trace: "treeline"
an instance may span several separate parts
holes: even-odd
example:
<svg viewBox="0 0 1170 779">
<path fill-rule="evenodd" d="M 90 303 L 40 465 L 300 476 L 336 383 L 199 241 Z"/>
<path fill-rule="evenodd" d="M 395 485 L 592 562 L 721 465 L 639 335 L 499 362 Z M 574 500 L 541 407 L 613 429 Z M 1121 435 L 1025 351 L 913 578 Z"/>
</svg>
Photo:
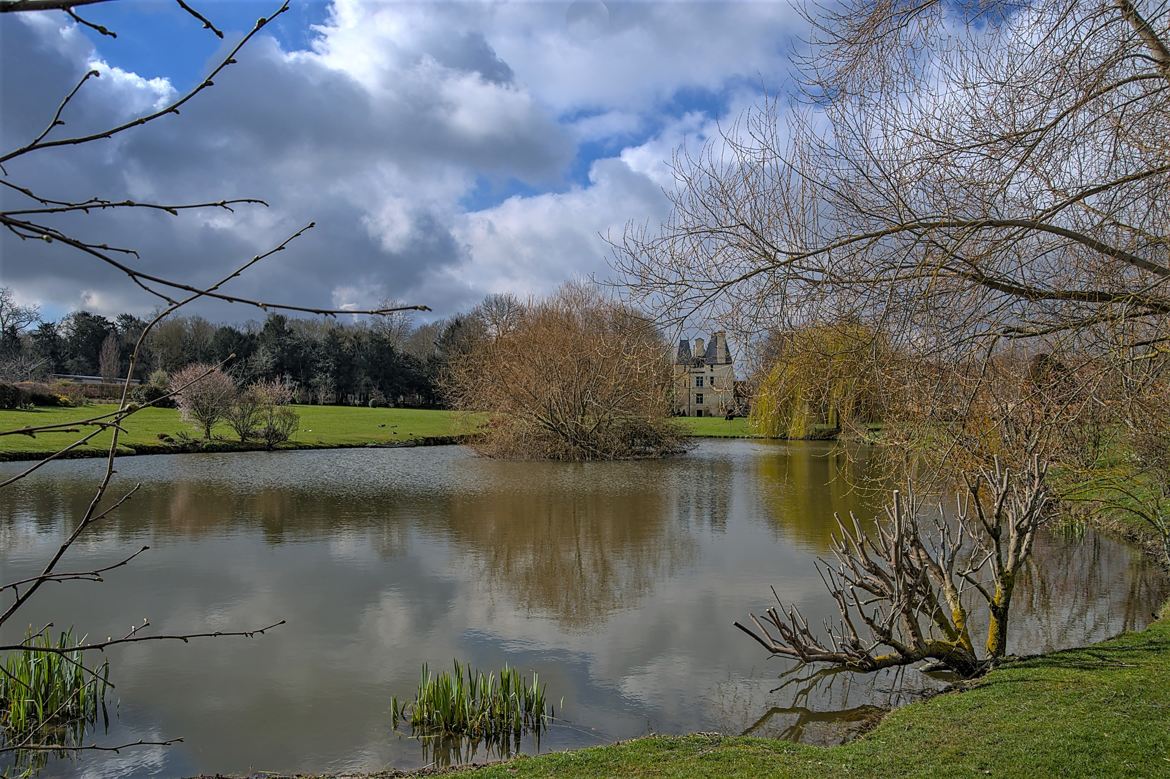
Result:
<svg viewBox="0 0 1170 779">
<path fill-rule="evenodd" d="M 442 378 L 452 363 L 470 352 L 519 302 L 510 296 L 492 295 L 470 312 L 436 322 L 414 326 L 407 314 L 349 322 L 269 315 L 265 320 L 238 325 L 211 322 L 199 316 L 171 317 L 156 325 L 146 336 L 133 377 L 146 382 L 156 372 L 174 373 L 193 363 L 225 364 L 225 368 L 240 385 L 279 379 L 294 386 L 296 402 L 324 404 L 443 406 Z M 55 322 L 41 320 L 33 308 L 19 312 L 8 289 L 0 292 L 0 381 L 39 381 L 54 373 L 100 376 L 111 382 L 126 377 L 132 352 L 148 321 L 129 313 L 110 318 L 86 311 L 77 311 Z"/>
</svg>

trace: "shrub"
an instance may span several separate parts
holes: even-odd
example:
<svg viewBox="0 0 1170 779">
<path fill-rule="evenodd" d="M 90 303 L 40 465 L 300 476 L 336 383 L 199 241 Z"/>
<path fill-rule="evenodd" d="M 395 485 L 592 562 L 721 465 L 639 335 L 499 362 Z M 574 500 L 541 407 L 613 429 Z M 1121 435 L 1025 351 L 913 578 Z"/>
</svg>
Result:
<svg viewBox="0 0 1170 779">
<path fill-rule="evenodd" d="M 294 396 L 294 388 L 288 381 L 278 379 L 252 383 L 245 391 L 238 394 L 227 415 L 227 421 L 243 442 L 251 438 L 259 438 L 270 450 L 289 440 L 299 427 L 299 416 L 296 411 L 288 407 Z"/>
<path fill-rule="evenodd" d="M 169 385 L 169 376 L 168 372 L 162 369 L 157 369 L 151 372 L 147 380 L 147 384 L 164 388 Z"/>
<path fill-rule="evenodd" d="M 23 407 L 29 404 L 30 398 L 28 393 L 20 387 L 14 384 L 4 383 L 0 383 L 0 409 L 15 409 Z"/>
<path fill-rule="evenodd" d="M 130 395 L 134 401 L 143 404 L 151 404 L 158 407 L 173 408 L 177 405 L 173 398 L 161 399 L 168 395 L 168 390 L 165 386 L 161 386 L 151 383 L 135 386 Z"/>
<path fill-rule="evenodd" d="M 255 383 L 237 394 L 226 414 L 226 419 L 229 425 L 237 435 L 240 441 L 244 442 L 255 437 L 262 422 L 265 400 Z"/>
<path fill-rule="evenodd" d="M 607 299 L 591 288 L 569 284 L 549 299 L 527 305 L 507 332 L 485 339 L 452 366 L 446 379 L 448 396 L 460 410 L 493 412 L 496 423 L 477 438 L 476 449 L 490 456 L 530 459 L 589 460 L 659 456 L 679 451 L 684 446 L 676 427 L 669 422 L 672 367 L 666 359 L 667 348 L 652 323 L 627 306 Z"/>
<path fill-rule="evenodd" d="M 225 418 L 231 408 L 236 395 L 236 386 L 233 379 L 217 367 L 203 364 L 192 364 L 174 374 L 170 380 L 170 389 L 177 393 L 177 404 L 184 419 L 202 430 L 205 440 L 209 440 L 214 425 Z"/>
<path fill-rule="evenodd" d="M 87 403 L 87 399 L 80 385 L 65 381 L 56 381 L 51 386 L 52 392 L 58 396 L 68 399 L 68 404 L 60 404 L 71 406 L 82 406 Z"/>
<path fill-rule="evenodd" d="M 15 385 L 27 395 L 26 403 L 35 406 L 50 406 L 69 405 L 69 403 L 61 404 L 61 396 L 52 386 L 39 382 L 20 382 Z"/>
<path fill-rule="evenodd" d="M 295 410 L 286 406 L 267 406 L 264 411 L 264 423 L 259 435 L 269 450 L 282 443 L 287 442 L 299 428 L 299 416 Z"/>
</svg>

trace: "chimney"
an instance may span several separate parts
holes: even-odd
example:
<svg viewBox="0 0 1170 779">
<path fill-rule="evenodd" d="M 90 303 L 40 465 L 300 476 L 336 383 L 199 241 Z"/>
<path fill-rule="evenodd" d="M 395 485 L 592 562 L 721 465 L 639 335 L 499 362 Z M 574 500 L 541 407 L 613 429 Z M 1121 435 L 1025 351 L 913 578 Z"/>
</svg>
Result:
<svg viewBox="0 0 1170 779">
<path fill-rule="evenodd" d="M 701 356 L 705 354 L 704 338 L 696 338 L 694 341 L 694 354 Z"/>
<path fill-rule="evenodd" d="M 724 331 L 719 331 L 714 334 L 715 338 L 715 360 L 716 364 L 730 364 L 732 361 Z"/>
</svg>

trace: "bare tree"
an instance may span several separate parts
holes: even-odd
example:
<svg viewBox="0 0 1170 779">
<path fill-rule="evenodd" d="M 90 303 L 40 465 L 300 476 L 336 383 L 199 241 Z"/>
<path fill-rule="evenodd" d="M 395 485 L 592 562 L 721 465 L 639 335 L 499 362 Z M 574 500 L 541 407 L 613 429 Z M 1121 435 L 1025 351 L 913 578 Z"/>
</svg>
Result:
<svg viewBox="0 0 1170 779">
<path fill-rule="evenodd" d="M 394 312 L 377 318 L 372 323 L 373 328 L 388 339 L 395 349 L 403 350 L 413 329 L 413 322 L 407 310 Z M 385 299 L 379 304 L 383 308 L 394 308 L 401 305 L 400 301 Z"/>
<path fill-rule="evenodd" d="M 496 337 L 507 334 L 519 324 L 523 315 L 524 307 L 520 300 L 514 295 L 510 293 L 494 293 L 488 295 L 475 309 L 473 314 L 483 321 L 485 330 L 489 337 Z"/>
<path fill-rule="evenodd" d="M 1170 148 L 1165 141 L 1170 123 L 1170 9 L 1165 4 L 1079 0 L 953 4 L 929 0 L 913 4 L 850 1 L 832 6 L 809 5 L 814 38 L 803 73 L 807 102 L 795 108 L 778 96 L 749 112 L 698 153 L 679 150 L 671 217 L 658 228 L 631 225 L 615 246 L 615 261 L 638 299 L 650 301 L 664 316 L 679 317 L 714 304 L 743 325 L 798 327 L 830 316 L 882 321 L 908 342 L 943 350 L 968 349 L 972 338 L 1077 336 L 1113 339 L 1120 324 L 1163 322 L 1170 312 L 1169 230 Z"/>
<path fill-rule="evenodd" d="M 120 342 L 117 333 L 112 332 L 103 340 L 98 356 L 99 374 L 104 381 L 111 382 L 116 380 L 119 375 L 121 352 Z"/>
<path fill-rule="evenodd" d="M 818 634 L 796 607 L 780 601 L 761 618 L 751 615 L 752 627 L 735 623 L 770 652 L 809 663 L 825 663 L 855 671 L 869 672 L 932 660 L 965 677 L 977 676 L 1005 656 L 1011 601 L 1016 581 L 1029 557 L 1037 531 L 1047 515 L 1046 469 L 1034 455 L 1022 473 L 1014 473 L 999 463 L 970 477 L 953 518 L 948 518 L 940 508 L 930 528 L 924 528 L 920 502 L 911 489 L 904 496 L 896 491 L 884 519 L 870 531 L 852 514 L 847 522 L 838 517 L 839 530 L 833 544 L 834 560 L 821 563 L 822 579 L 837 605 L 841 619 Z M 982 603 L 986 617 L 986 636 L 981 653 L 972 634 L 976 613 L 968 596 L 973 592 Z"/>
<path fill-rule="evenodd" d="M 36 305 L 22 306 L 16 302 L 14 292 L 8 287 L 0 287 L 0 335 L 11 333 L 18 336 L 40 320 L 40 311 Z"/>
<path fill-rule="evenodd" d="M 654 328 L 633 310 L 603 298 L 597 291 L 578 285 L 566 285 L 554 297 L 527 305 L 515 326 L 497 337 L 486 339 L 451 363 L 449 395 L 461 410 L 493 412 L 493 420 L 476 446 L 486 454 L 507 457 L 587 460 L 659 455 L 679 449 L 679 439 L 668 420 L 672 379 L 666 346 Z"/>
<path fill-rule="evenodd" d="M 174 395 L 181 414 L 185 420 L 197 426 L 203 434 L 205 440 L 210 440 L 213 427 L 219 422 L 227 419 L 235 399 L 237 388 L 233 379 L 217 366 L 196 363 L 176 372 L 170 377 L 170 388 Z"/>
<path fill-rule="evenodd" d="M 289 440 L 299 427 L 300 419 L 296 411 L 289 407 L 294 397 L 294 387 L 282 378 L 253 383 L 241 395 L 247 398 L 246 402 L 251 410 L 250 434 L 257 437 L 271 450 L 276 446 Z"/>
<path fill-rule="evenodd" d="M 241 442 L 246 442 L 255 437 L 260 426 L 263 409 L 263 401 L 253 384 L 236 392 L 229 406 L 224 414 L 224 419 L 236 434 Z"/>
</svg>

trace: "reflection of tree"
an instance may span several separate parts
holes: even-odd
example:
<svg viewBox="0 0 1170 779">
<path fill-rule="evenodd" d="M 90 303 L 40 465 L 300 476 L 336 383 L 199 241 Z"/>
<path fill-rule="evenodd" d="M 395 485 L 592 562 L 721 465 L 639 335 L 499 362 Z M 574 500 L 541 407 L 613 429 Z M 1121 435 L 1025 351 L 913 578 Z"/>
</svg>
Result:
<svg viewBox="0 0 1170 779">
<path fill-rule="evenodd" d="M 781 684 L 768 691 L 769 702 L 762 704 L 752 696 L 725 704 L 725 729 L 751 735 L 824 745 L 843 743 L 871 727 L 886 711 L 905 704 L 941 687 L 942 681 L 901 668 L 884 671 L 876 675 L 861 677 L 844 669 L 824 666 L 816 667 L 796 664 L 780 675 Z"/>
<path fill-rule="evenodd" d="M 351 539 L 384 558 L 410 554 L 412 540 L 419 532 L 452 541 L 484 588 L 504 594 L 520 608 L 540 612 L 575 628 L 595 624 L 613 610 L 637 604 L 657 583 L 695 558 L 700 530 L 721 532 L 732 509 L 733 492 L 747 497 L 744 506 L 761 507 L 779 536 L 812 549 L 824 550 L 833 526 L 832 513 L 854 511 L 863 519 L 874 516 L 866 462 L 855 453 L 847 456 L 823 444 L 752 445 L 751 457 L 737 466 L 735 458 L 701 453 L 678 460 L 580 465 L 504 462 L 458 457 L 452 470 L 421 490 L 405 480 L 315 478 L 310 467 L 290 478 L 278 459 L 272 477 L 234 477 L 235 455 L 217 455 L 211 471 L 191 477 L 178 470 L 172 481 L 152 477 L 125 507 L 97 528 L 90 542 L 182 538 L 257 532 L 268 543 Z M 1027 570 L 1016 597 L 1019 635 L 1031 638 L 1008 648 L 1018 654 L 1089 641 L 1143 625 L 1166 591 L 1157 571 L 1130 547 L 1089 532 L 1078 542 L 1053 536 L 1042 536 L 1035 551 L 1038 565 Z M 57 476 L 25 480 L 8 488 L 0 507 L 0 538 L 6 555 L 20 555 L 22 547 L 49 542 L 93 498 L 86 463 L 76 463 Z M 409 452 L 411 457 L 435 456 L 435 469 L 452 467 L 440 451 Z M 171 466 L 163 459 L 163 477 Z"/>
<path fill-rule="evenodd" d="M 582 627 L 597 623 L 614 609 L 634 605 L 659 581 L 695 556 L 695 540 L 676 522 L 669 521 L 667 486 L 647 480 L 602 485 L 582 478 L 567 489 L 531 483 L 528 489 L 520 488 L 513 475 L 504 488 L 476 493 L 459 493 L 450 498 L 445 518 L 453 541 L 471 550 L 473 563 L 479 565 L 486 587 L 504 589 L 525 609 L 543 611 L 567 625 Z M 484 462 L 489 469 L 501 464 Z M 611 479 L 616 473 L 604 471 Z"/>
<path fill-rule="evenodd" d="M 844 517 L 852 510 L 864 521 L 869 521 L 881 511 L 881 494 L 868 484 L 868 463 L 864 453 L 846 452 L 840 448 L 823 445 L 790 443 L 760 455 L 755 461 L 763 505 L 767 508 L 769 521 L 780 534 L 800 544 L 810 546 L 820 551 L 828 551 L 831 536 L 837 528 L 832 516 L 837 513 Z"/>
<path fill-rule="evenodd" d="M 756 735 L 772 723 L 773 718 L 782 718 L 789 723 L 777 732 L 767 731 L 769 737 L 804 743 L 815 743 L 825 745 L 832 743 L 841 743 L 877 722 L 886 710 L 876 706 L 863 704 L 852 708 L 828 711 L 817 711 L 803 706 L 771 707 L 740 735 Z M 808 734 L 809 729 L 817 731 L 817 735 Z"/>
<path fill-rule="evenodd" d="M 687 527 L 706 528 L 719 533 L 725 532 L 729 513 L 732 493 L 732 464 L 727 458 L 696 458 L 687 462 L 683 478 L 675 480 L 675 508 L 677 519 Z"/>
<path fill-rule="evenodd" d="M 112 516 L 93 538 L 190 538 L 259 532 L 268 544 L 353 538 L 385 557 L 408 554 L 415 532 L 450 540 L 486 590 L 505 593 L 521 610 L 540 611 L 570 626 L 592 625 L 617 608 L 631 606 L 646 595 L 656 583 L 693 558 L 697 547 L 691 529 L 724 525 L 730 499 L 729 465 L 721 460 L 574 465 L 502 462 L 476 458 L 459 461 L 459 470 L 419 491 L 392 475 L 384 485 L 375 480 L 314 481 L 310 473 L 303 482 L 282 477 L 231 479 L 231 468 L 213 470 L 215 478 L 195 477 L 148 481 L 124 510 Z M 59 478 L 26 482 L 18 499 L 2 508 L 5 516 L 36 516 L 38 536 L 58 533 L 62 521 L 91 497 L 83 479 Z"/>
<path fill-rule="evenodd" d="M 1031 654 L 1102 640 L 1125 630 L 1141 629 L 1149 622 L 1151 605 L 1161 602 L 1167 591 L 1166 582 L 1159 570 L 1131 546 L 1096 533 L 1087 533 L 1080 539 L 1072 539 L 1054 531 L 1038 536 L 1031 565 L 1024 572 L 1014 599 L 1013 618 L 1020 619 L 1011 650 L 1014 654 Z"/>
<path fill-rule="evenodd" d="M 264 486 L 180 478 L 168 483 L 147 482 L 124 508 L 104 521 L 92 537 L 123 540 L 153 534 L 160 538 L 194 538 L 243 530 L 262 532 L 266 542 L 273 544 L 316 538 L 331 538 L 341 529 L 367 533 L 374 548 L 386 557 L 401 552 L 406 543 L 403 535 L 408 506 L 416 505 L 404 491 L 373 492 L 328 490 L 315 487 Z M 0 504 L 0 534 L 11 533 L 16 522 L 35 523 L 28 527 L 37 534 L 54 534 L 92 498 L 90 485 L 82 479 L 39 479 L 23 484 L 12 500 Z"/>
</svg>

